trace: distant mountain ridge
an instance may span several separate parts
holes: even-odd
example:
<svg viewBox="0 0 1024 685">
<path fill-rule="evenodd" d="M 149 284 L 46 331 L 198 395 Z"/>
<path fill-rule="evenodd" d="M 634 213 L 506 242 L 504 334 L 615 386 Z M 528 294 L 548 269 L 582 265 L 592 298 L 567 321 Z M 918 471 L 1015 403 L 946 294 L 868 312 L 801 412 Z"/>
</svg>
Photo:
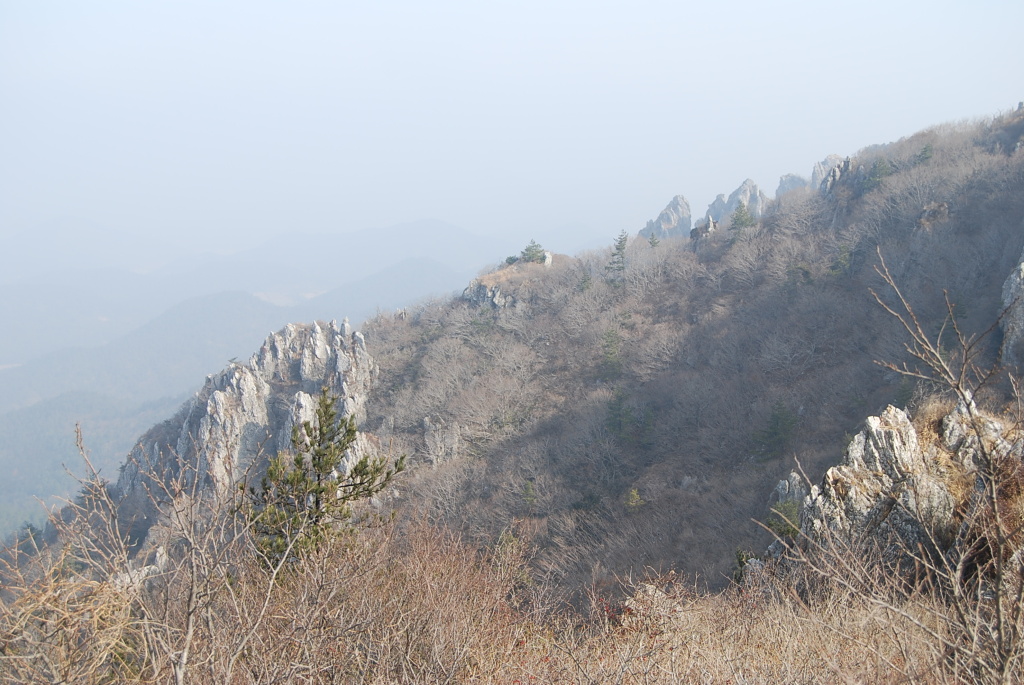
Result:
<svg viewBox="0 0 1024 685">
<path fill-rule="evenodd" d="M 115 268 L 58 270 L 0 285 L 0 320 L 11 333 L 0 340 L 0 424 L 12 428 L 0 436 L 0 466 L 20 476 L 0 484 L 0 533 L 32 516 L 37 522 L 42 513 L 33 497 L 63 491 L 70 484 L 61 465 L 75 466 L 74 426 L 79 420 L 96 464 L 106 472 L 114 470 L 143 428 L 157 416 L 150 407 L 171 408 L 200 387 L 203 377 L 220 370 L 230 358 L 245 359 L 269 334 L 288 323 L 348 317 L 357 324 L 380 311 L 406 307 L 427 296 L 449 294 L 463 288 L 482 264 L 498 262 L 513 247 L 435 220 L 334 236 L 292 234 L 232 255 L 180 255 L 153 272 L 142 274 Z M 79 261 L 55 257 L 54 266 L 85 263 L 95 245 L 86 237 L 61 249 L 84 248 Z M 266 301 L 266 293 L 276 293 L 294 304 L 279 307 Z M 54 439 L 38 440 L 34 433 L 44 428 Z"/>
<path fill-rule="evenodd" d="M 425 259 L 447 270 L 449 281 L 441 278 L 442 269 L 435 266 L 431 280 L 423 282 L 423 266 L 411 271 L 420 275 L 404 299 L 430 294 L 460 289 L 482 264 L 497 262 L 517 247 L 499 239 L 484 237 L 440 221 L 426 220 L 389 227 L 341 234 L 285 234 L 227 256 L 198 251 L 186 255 L 174 250 L 158 268 L 142 273 L 114 263 L 106 253 L 118 250 L 117 244 L 87 244 L 76 257 L 59 255 L 71 248 L 55 238 L 57 255 L 5 252 L 6 280 L 0 283 L 0 321 L 21 335 L 0 338 L 0 365 L 17 364 L 62 348 L 103 345 L 157 317 L 162 311 L 190 299 L 226 292 L 257 294 L 263 299 L 286 305 L 306 305 L 311 296 L 348 287 L 359 288 L 360 282 L 399 264 Z M 64 325 L 65 337 L 51 335 L 54 322 Z M 391 274 L 400 283 L 401 270 Z M 355 320 L 361 314 L 354 310 L 349 312 Z M 315 255 L 315 264 L 309 263 L 311 250 Z M 372 313 L 375 303 L 363 308 Z"/>
</svg>

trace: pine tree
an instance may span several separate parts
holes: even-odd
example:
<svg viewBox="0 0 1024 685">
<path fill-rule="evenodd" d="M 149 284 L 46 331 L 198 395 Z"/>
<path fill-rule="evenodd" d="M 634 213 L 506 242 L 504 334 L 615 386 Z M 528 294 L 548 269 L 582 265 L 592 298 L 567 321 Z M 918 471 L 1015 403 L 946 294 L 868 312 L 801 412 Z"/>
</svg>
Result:
<svg viewBox="0 0 1024 685">
<path fill-rule="evenodd" d="M 284 557 L 297 556 L 317 546 L 333 533 L 350 517 L 349 502 L 372 496 L 385 488 L 397 473 L 404 469 L 404 455 L 391 468 L 384 457 L 363 456 L 343 478 L 336 473 L 346 452 L 355 443 L 357 432 L 354 417 L 339 418 L 336 407 L 337 398 L 324 387 L 318 400 L 314 420 L 294 427 L 292 435 L 293 454 L 280 454 L 272 459 L 258 489 L 250 488 L 248 514 L 257 546 L 269 564 L 276 564 Z"/>
<path fill-rule="evenodd" d="M 647 503 L 640 495 L 637 488 L 633 488 L 628 491 L 625 500 L 625 504 L 628 511 L 635 511 Z"/>
<path fill-rule="evenodd" d="M 545 261 L 545 252 L 542 246 L 532 239 L 525 249 L 521 253 L 520 260 L 525 262 L 544 263 Z"/>
<path fill-rule="evenodd" d="M 757 223 L 756 219 L 752 216 L 744 203 L 740 202 L 733 214 L 731 220 L 730 228 L 734 230 L 738 230 L 755 226 Z"/>
<path fill-rule="evenodd" d="M 776 458 L 782 457 L 794 434 L 798 421 L 798 416 L 782 403 L 778 401 L 774 406 L 769 418 L 767 427 L 756 434 L 756 438 L 766 456 Z"/>
<path fill-rule="evenodd" d="M 626 251 L 629 237 L 627 231 L 623 230 L 616 239 L 609 264 L 605 267 L 611 274 L 613 278 L 621 277 L 621 273 L 625 270 Z"/>
</svg>

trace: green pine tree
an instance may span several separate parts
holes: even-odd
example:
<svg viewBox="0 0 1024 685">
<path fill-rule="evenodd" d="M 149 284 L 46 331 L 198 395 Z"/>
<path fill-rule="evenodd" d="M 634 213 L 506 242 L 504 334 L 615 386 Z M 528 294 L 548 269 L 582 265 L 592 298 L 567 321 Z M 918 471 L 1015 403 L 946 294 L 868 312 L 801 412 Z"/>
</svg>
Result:
<svg viewBox="0 0 1024 685">
<path fill-rule="evenodd" d="M 619 235 L 615 242 L 609 264 L 605 267 L 610 273 L 613 278 L 621 277 L 622 272 L 625 270 L 626 252 L 629 237 L 627 231 L 623 230 Z"/>
<path fill-rule="evenodd" d="M 636 511 L 646 503 L 640 495 L 637 488 L 632 488 L 627 493 L 625 500 L 625 504 L 628 511 Z"/>
<path fill-rule="evenodd" d="M 774 406 L 770 415 L 766 428 L 757 432 L 756 439 L 766 456 L 774 458 L 782 457 L 793 438 L 798 421 L 798 416 L 781 402 L 777 402 Z"/>
<path fill-rule="evenodd" d="M 740 201 L 731 218 L 730 228 L 734 230 L 739 230 L 755 226 L 757 223 L 756 219 L 752 216 L 744 203 Z"/>
<path fill-rule="evenodd" d="M 527 246 L 520 254 L 520 260 L 525 262 L 544 263 L 545 259 L 545 252 L 542 246 L 532 239 Z"/>
<path fill-rule="evenodd" d="M 355 443 L 357 432 L 354 417 L 339 418 L 336 407 L 337 399 L 325 386 L 318 400 L 314 420 L 294 427 L 292 436 L 293 454 L 280 454 L 272 459 L 259 488 L 249 488 L 248 514 L 256 544 L 268 563 L 277 564 L 285 557 L 298 556 L 316 547 L 331 535 L 340 530 L 350 516 L 349 502 L 369 497 L 383 490 L 404 467 L 404 455 L 390 468 L 385 457 L 363 456 L 343 478 L 336 473 L 346 452 Z"/>
</svg>

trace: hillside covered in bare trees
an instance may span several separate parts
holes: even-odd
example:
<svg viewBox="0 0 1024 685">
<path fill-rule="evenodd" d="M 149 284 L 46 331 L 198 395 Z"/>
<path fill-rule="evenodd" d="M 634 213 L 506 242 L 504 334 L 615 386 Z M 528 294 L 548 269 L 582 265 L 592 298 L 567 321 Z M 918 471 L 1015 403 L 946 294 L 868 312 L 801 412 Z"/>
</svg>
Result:
<svg viewBox="0 0 1024 685">
<path fill-rule="evenodd" d="M 799 185 L 753 212 L 744 205 L 686 236 L 620 235 L 610 248 L 572 257 L 546 254 L 536 242 L 470 282 L 462 296 L 376 316 L 360 334 L 340 323 L 288 326 L 251 358 L 214 376 L 177 415 L 145 434 L 116 485 L 89 471 L 78 496 L 41 530 L 26 530 L 0 553 L 0 682 L 350 683 L 433 682 L 835 682 L 1018 682 L 1024 672 L 1024 418 L 1018 384 L 1021 308 L 1007 277 L 1020 270 L 1024 233 L 1024 109 L 978 122 L 937 127 L 839 161 L 817 188 Z"/>
<path fill-rule="evenodd" d="M 948 316 L 942 293 L 947 291 L 959 324 L 972 333 L 987 329 L 1002 311 L 1001 290 L 1024 247 L 1024 159 L 1018 151 L 1024 126 L 1021 110 L 983 122 L 935 127 L 891 144 L 869 147 L 837 165 L 818 188 L 800 188 L 778 197 L 756 221 L 723 219 L 712 233 L 666 239 L 624 238 L 609 250 L 553 259 L 548 266 L 523 260 L 481 275 L 460 298 L 378 317 L 367 328 L 368 345 L 381 367 L 381 381 L 371 395 L 366 427 L 425 467 L 413 470 L 402 489 L 406 506 L 480 541 L 492 540 L 514 520 L 537 546 L 536 571 L 573 587 L 651 568 L 682 570 L 717 588 L 728 580 L 737 549 L 759 550 L 770 540 L 751 520 L 768 516 L 775 484 L 799 463 L 813 480 L 836 462 L 865 417 L 891 404 L 912 408 L 934 389 L 879 366 L 875 360 L 904 361 L 904 332 L 871 296 L 884 286 L 875 270 L 880 254 L 930 332 L 938 332 Z M 988 338 L 987 361 L 995 363 L 1000 341 Z"/>
</svg>

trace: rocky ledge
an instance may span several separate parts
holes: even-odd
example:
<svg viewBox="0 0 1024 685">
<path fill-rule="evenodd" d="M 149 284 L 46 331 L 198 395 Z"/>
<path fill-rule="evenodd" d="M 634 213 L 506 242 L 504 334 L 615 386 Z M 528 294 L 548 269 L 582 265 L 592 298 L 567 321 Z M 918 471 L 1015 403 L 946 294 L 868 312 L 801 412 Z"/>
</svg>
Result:
<svg viewBox="0 0 1024 685">
<path fill-rule="evenodd" d="M 1014 427 L 999 418 L 962 404 L 928 427 L 928 437 L 923 439 L 904 410 L 890 406 L 879 416 L 867 418 L 865 429 L 852 439 L 841 463 L 827 470 L 820 484 L 812 485 L 807 493 L 800 485 L 800 478 L 794 474 L 775 489 L 779 500 L 794 499 L 801 501 L 800 538 L 806 541 L 839 541 L 842 546 L 855 546 L 870 538 L 879 544 L 886 557 L 893 558 L 910 550 L 929 549 L 942 553 L 958 538 L 970 532 L 963 530 L 964 513 L 981 506 L 980 445 L 991 458 L 1020 467 L 1022 444 L 1007 437 L 1014 435 Z M 1007 507 L 1016 508 L 1018 503 L 1003 502 Z"/>
</svg>

